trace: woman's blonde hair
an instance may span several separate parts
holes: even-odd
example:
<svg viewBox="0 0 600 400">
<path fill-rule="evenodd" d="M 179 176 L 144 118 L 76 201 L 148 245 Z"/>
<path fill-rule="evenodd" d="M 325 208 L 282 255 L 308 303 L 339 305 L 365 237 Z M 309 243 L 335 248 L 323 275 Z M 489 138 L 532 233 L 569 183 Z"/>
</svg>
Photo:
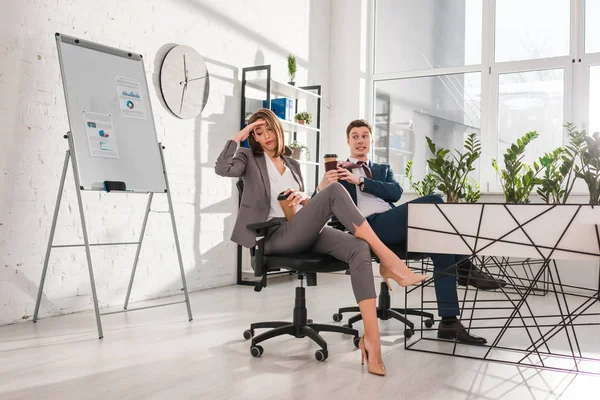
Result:
<svg viewBox="0 0 600 400">
<path fill-rule="evenodd" d="M 248 121 L 248 125 L 260 119 L 265 120 L 267 126 L 271 128 L 275 133 L 276 148 L 274 156 L 278 157 L 284 154 L 285 147 L 283 126 L 274 112 L 268 109 L 262 108 L 251 115 Z M 248 138 L 250 147 L 255 155 L 262 155 L 264 152 L 260 144 L 256 142 L 253 135 L 255 131 L 252 131 Z"/>
</svg>

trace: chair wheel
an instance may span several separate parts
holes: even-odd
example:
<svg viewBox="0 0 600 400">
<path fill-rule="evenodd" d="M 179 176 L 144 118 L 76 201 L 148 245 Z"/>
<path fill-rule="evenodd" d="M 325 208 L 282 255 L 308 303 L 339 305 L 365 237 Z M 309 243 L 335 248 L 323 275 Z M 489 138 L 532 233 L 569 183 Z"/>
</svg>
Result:
<svg viewBox="0 0 600 400">
<path fill-rule="evenodd" d="M 315 357 L 317 360 L 318 361 L 322 362 L 326 360 L 328 357 L 328 351 L 323 349 L 322 349 L 315 352 Z"/>
<path fill-rule="evenodd" d="M 433 327 L 434 323 L 433 319 L 429 319 L 425 320 L 425 325 L 428 329 L 429 328 Z"/>
<path fill-rule="evenodd" d="M 346 328 L 352 329 L 352 325 L 350 324 L 346 324 L 342 326 Z"/>
<path fill-rule="evenodd" d="M 358 347 L 359 349 L 360 337 L 356 336 L 358 337 L 354 337 L 353 340 L 354 345 L 357 349 Z"/>
<path fill-rule="evenodd" d="M 412 329 L 405 329 L 404 332 L 404 336 L 406 340 L 410 339 L 413 336 L 414 332 Z"/>
<path fill-rule="evenodd" d="M 253 330 L 249 329 L 243 332 L 243 336 L 245 340 L 247 340 L 251 339 L 254 335 L 254 334 Z"/>
<path fill-rule="evenodd" d="M 263 356 L 262 355 L 264 351 L 263 347 L 259 345 L 256 345 L 251 347 L 250 352 L 253 357 L 257 358 L 261 356 Z"/>
<path fill-rule="evenodd" d="M 333 321 L 335 322 L 339 322 L 343 319 L 343 315 L 340 313 L 334 313 L 333 316 Z"/>
</svg>

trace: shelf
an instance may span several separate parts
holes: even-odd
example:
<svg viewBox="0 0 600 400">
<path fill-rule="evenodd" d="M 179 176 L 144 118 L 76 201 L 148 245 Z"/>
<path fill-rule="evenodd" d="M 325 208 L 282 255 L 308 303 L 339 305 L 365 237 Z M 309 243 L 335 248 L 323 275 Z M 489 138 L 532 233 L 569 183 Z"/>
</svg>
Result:
<svg viewBox="0 0 600 400">
<path fill-rule="evenodd" d="M 319 132 L 320 130 L 316 128 L 311 127 L 307 125 L 299 124 L 291 121 L 285 120 L 284 120 L 280 118 L 279 120 L 280 120 L 285 129 L 286 126 L 293 127 L 295 131 L 306 131 Z"/>
<path fill-rule="evenodd" d="M 317 94 L 286 83 L 281 82 L 271 79 L 271 93 L 277 96 L 281 96 L 290 98 L 295 99 L 319 99 L 322 97 Z M 256 79 L 252 80 L 246 80 L 246 84 L 249 86 L 259 90 L 266 91 L 267 83 L 267 79 Z"/>
<path fill-rule="evenodd" d="M 290 131 L 290 129 L 286 129 L 286 127 L 291 128 L 293 128 L 293 131 L 302 132 L 302 131 L 319 132 L 320 130 L 316 128 L 301 124 L 291 121 L 278 118 L 281 123 L 286 131 Z M 248 124 L 248 120 L 246 119 L 245 123 Z"/>
</svg>

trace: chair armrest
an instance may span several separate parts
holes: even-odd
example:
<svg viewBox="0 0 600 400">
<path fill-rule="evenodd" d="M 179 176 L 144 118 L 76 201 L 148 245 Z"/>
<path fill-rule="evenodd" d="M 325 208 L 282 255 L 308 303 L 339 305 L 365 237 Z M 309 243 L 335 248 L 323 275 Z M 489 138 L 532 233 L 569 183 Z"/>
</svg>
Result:
<svg viewBox="0 0 600 400">
<path fill-rule="evenodd" d="M 257 223 L 247 224 L 247 228 L 257 232 L 257 239 L 254 247 L 251 251 L 252 257 L 251 261 L 255 276 L 264 278 L 255 286 L 255 291 L 260 291 L 266 284 L 264 265 L 264 254 L 265 238 L 268 228 L 269 228 L 281 225 L 282 221 L 280 220 L 269 220 L 269 221 Z"/>
<path fill-rule="evenodd" d="M 269 221 L 257 223 L 247 224 L 247 228 L 252 230 L 259 231 L 272 227 L 281 225 L 281 221 L 275 220 L 269 220 Z"/>
</svg>

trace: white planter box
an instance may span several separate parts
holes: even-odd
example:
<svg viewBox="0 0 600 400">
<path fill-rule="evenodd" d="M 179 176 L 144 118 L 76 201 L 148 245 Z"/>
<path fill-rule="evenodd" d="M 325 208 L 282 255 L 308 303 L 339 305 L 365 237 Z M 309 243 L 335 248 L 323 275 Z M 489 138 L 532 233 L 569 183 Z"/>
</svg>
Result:
<svg viewBox="0 0 600 400">
<path fill-rule="evenodd" d="M 551 205 L 541 204 L 499 204 L 495 203 L 455 204 L 408 204 L 408 251 L 488 256 L 522 257 L 526 258 L 566 260 L 597 260 L 600 255 L 600 241 L 597 224 L 600 224 L 600 207 L 580 204 Z"/>
</svg>

